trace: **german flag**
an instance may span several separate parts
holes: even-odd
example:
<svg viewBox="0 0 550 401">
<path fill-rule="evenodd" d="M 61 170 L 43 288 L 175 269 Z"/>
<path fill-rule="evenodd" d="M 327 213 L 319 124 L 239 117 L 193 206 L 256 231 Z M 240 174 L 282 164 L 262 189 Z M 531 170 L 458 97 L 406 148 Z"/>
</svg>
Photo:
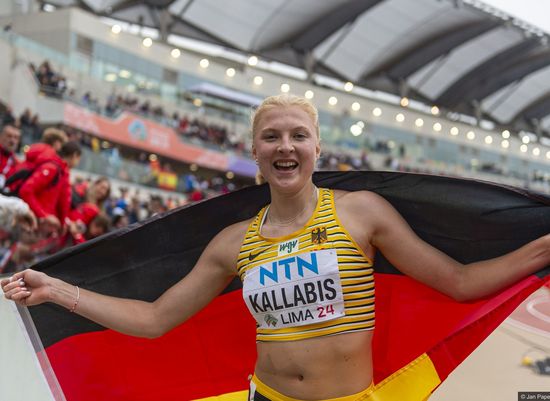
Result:
<svg viewBox="0 0 550 401">
<path fill-rule="evenodd" d="M 151 340 L 134 338 L 113 332 L 54 305 L 48 304 L 30 308 L 31 315 L 57 378 L 68 401 L 95 401 L 100 400 L 141 401 L 211 399 L 216 400 L 245 400 L 249 376 L 253 373 L 255 357 L 255 323 L 249 315 L 242 299 L 240 282 L 236 279 L 207 308 L 162 338 Z M 533 291 L 549 280 L 550 269 L 545 269 L 486 299 L 461 304 L 401 274 L 381 255 L 376 256 L 375 267 L 377 320 L 374 341 L 375 392 L 373 400 L 423 400 Z M 547 233 L 550 226 L 550 198 L 518 189 L 484 182 L 436 176 L 383 172 L 316 173 L 314 180 L 318 186 L 350 190 L 371 190 L 385 197 L 404 217 L 421 238 L 463 263 L 496 257 Z M 269 189 L 265 185 L 248 188 L 191 206 L 175 210 L 64 251 L 37 264 L 35 268 L 87 289 L 114 296 L 152 301 L 188 273 L 211 238 L 228 225 L 255 215 L 261 207 L 269 202 Z"/>
</svg>

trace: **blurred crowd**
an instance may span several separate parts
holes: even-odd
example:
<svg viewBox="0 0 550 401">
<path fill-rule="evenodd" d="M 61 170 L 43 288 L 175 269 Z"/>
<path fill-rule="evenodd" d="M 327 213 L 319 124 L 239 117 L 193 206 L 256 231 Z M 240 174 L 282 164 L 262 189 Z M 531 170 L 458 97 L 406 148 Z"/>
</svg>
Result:
<svg viewBox="0 0 550 401">
<path fill-rule="evenodd" d="M 102 152 L 114 152 L 115 146 L 105 149 L 96 137 L 74 130 L 65 130 L 51 127 L 42 131 L 29 109 L 16 119 L 10 107 L 0 110 L 0 210 L 0 273 L 21 269 L 66 247 L 82 243 L 114 229 L 118 229 L 174 208 L 234 190 L 236 186 L 221 177 L 206 179 L 192 173 L 181 175 L 186 195 L 163 196 L 144 193 L 121 186 L 114 193 L 110 179 L 103 176 L 95 179 L 71 177 L 71 170 L 79 164 L 83 146 Z M 136 153 L 138 158 L 150 168 L 152 174 L 172 169 L 168 163 L 163 163 L 158 159 L 151 161 L 145 153 Z M 24 152 L 20 152 L 22 135 L 27 136 Z"/>
<path fill-rule="evenodd" d="M 101 166 L 105 170 L 100 173 L 126 181 L 132 181 L 133 174 L 138 171 L 138 181 L 133 181 L 138 184 L 169 191 L 176 191 L 186 195 L 191 201 L 198 201 L 212 196 L 230 192 L 238 188 L 239 184 L 231 180 L 226 179 L 222 172 L 216 176 L 208 178 L 197 172 L 190 171 L 188 165 L 167 159 L 157 155 L 153 155 L 134 149 L 125 148 L 101 139 L 95 136 L 70 127 L 62 127 L 67 133 L 70 140 L 78 142 L 83 148 L 101 156 L 106 163 Z"/>
<path fill-rule="evenodd" d="M 67 89 L 67 82 L 65 77 L 53 69 L 48 61 L 46 60 L 37 67 L 31 63 L 30 66 L 31 69 L 38 81 L 40 85 L 41 89 L 45 94 L 56 97 L 62 97 Z"/>
<path fill-rule="evenodd" d="M 340 152 L 322 151 L 318 164 L 318 168 L 322 170 L 342 171 L 355 170 L 371 170 L 372 168 L 368 158 L 368 154 L 365 150 L 359 156 L 355 156 Z"/>
<path fill-rule="evenodd" d="M 241 153 L 246 151 L 245 143 L 239 139 L 238 135 L 225 126 L 216 124 L 208 123 L 196 117 L 192 118 L 186 115 L 180 115 L 177 111 L 171 114 L 166 112 L 162 106 L 158 105 L 154 105 L 148 100 L 140 101 L 137 97 L 126 94 L 125 96 L 114 94 L 110 95 L 103 104 L 90 92 L 86 92 L 80 99 L 76 98 L 73 91 L 69 91 L 68 98 L 98 113 L 114 118 L 123 111 L 128 111 L 146 117 L 150 118 L 174 129 L 182 139 L 193 139 L 199 141 L 204 144 L 214 145 L 224 150 L 233 150 Z"/>
<path fill-rule="evenodd" d="M 14 116 L 13 112 L 11 107 L 7 106 L 4 111 L 0 113 L 0 126 L 9 125 L 13 125 L 21 129 L 22 133 L 27 137 L 33 142 L 38 141 L 41 135 L 42 130 L 41 128 L 38 114 L 33 114 L 30 109 L 25 109 L 23 113 L 18 117 Z"/>
<path fill-rule="evenodd" d="M 79 239 L 72 227 L 77 224 L 76 209 L 71 206 L 71 188 L 69 178 L 70 170 L 80 162 L 81 150 L 77 143 L 68 141 L 66 134 L 62 130 L 50 129 L 44 131 L 41 142 L 31 145 L 25 155 L 25 160 L 20 160 L 16 153 L 21 137 L 21 129 L 14 124 L 4 124 L 0 132 L 0 179 L 2 211 L 2 260 L 0 267 L 1 271 L 33 261 L 35 255 L 47 253 L 52 249 L 62 247 L 64 243 L 74 239 L 75 244 Z"/>
</svg>

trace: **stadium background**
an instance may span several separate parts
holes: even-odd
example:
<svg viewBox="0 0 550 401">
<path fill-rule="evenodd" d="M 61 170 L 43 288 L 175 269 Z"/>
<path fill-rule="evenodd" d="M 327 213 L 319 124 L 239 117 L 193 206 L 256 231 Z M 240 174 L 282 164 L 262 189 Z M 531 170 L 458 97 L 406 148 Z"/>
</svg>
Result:
<svg viewBox="0 0 550 401">
<path fill-rule="evenodd" d="M 380 1 L 288 2 L 235 1 L 231 10 L 214 1 L 64 1 L 43 2 L 7 1 L 0 6 L 0 77 L 0 114 L 18 119 L 29 109 L 31 116 L 38 115 L 38 124 L 25 124 L 20 153 L 39 138 L 40 129 L 58 125 L 83 144 L 82 163 L 71 173 L 73 180 L 108 175 L 113 187 L 111 217 L 122 200 L 138 199 L 142 217 L 254 183 L 255 166 L 250 159 L 248 121 L 251 108 L 267 95 L 286 91 L 312 97 L 321 112 L 323 151 L 320 169 L 389 169 L 471 177 L 549 192 L 550 148 L 547 141 L 550 61 L 546 32 L 477 1 Z M 464 371 L 473 389 L 452 389 L 457 398 L 485 399 L 487 386 L 507 397 L 530 386 L 546 386 L 549 380 L 518 364 L 530 353 L 536 358 L 547 356 L 548 320 L 542 319 L 542 332 L 525 332 L 506 326 L 483 346 L 489 357 L 465 363 Z M 45 60 L 56 79 L 42 82 L 39 71 Z M 460 386 L 449 380 L 445 386 Z"/>
</svg>

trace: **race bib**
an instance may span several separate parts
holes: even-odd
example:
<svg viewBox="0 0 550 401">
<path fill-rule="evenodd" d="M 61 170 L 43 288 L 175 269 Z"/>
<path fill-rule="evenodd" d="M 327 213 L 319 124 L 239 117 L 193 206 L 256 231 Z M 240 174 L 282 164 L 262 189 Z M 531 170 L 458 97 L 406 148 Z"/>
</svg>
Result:
<svg viewBox="0 0 550 401">
<path fill-rule="evenodd" d="M 247 271 L 243 284 L 243 294 L 245 302 L 260 328 L 271 329 L 293 327 L 328 321 L 345 315 L 342 287 L 341 285 L 336 251 L 331 249 L 301 253 L 297 255 L 280 257 L 267 263 L 254 267 Z"/>
</svg>

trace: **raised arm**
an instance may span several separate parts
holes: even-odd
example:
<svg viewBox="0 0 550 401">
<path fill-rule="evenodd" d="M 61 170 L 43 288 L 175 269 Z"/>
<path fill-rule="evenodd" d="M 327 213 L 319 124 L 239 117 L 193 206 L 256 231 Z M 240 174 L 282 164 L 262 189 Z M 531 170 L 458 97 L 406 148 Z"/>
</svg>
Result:
<svg viewBox="0 0 550 401">
<path fill-rule="evenodd" d="M 236 264 L 239 247 L 244 234 L 243 224 L 239 223 L 223 230 L 209 244 L 190 273 L 153 302 L 125 299 L 103 295 L 82 289 L 78 290 L 75 286 L 32 270 L 28 270 L 17 273 L 10 279 L 2 280 L 1 285 L 6 297 L 26 306 L 36 305 L 45 302 L 53 302 L 77 313 L 103 326 L 129 335 L 152 338 L 157 337 L 185 321 L 205 306 L 220 293 L 236 274 Z M 150 285 L 146 281 L 141 285 Z"/>
<path fill-rule="evenodd" d="M 389 261 L 402 272 L 427 285 L 460 301 L 474 300 L 493 293 L 510 285 L 524 277 L 545 267 L 550 263 L 550 236 L 547 235 L 531 242 L 514 251 L 496 258 L 468 264 L 462 264 L 420 239 L 401 216 L 385 199 L 371 192 L 360 191 L 342 196 L 343 222 L 350 225 L 349 230 L 353 236 L 357 235 L 365 248 L 379 249 Z M 355 220 L 349 217 L 355 215 Z"/>
</svg>

